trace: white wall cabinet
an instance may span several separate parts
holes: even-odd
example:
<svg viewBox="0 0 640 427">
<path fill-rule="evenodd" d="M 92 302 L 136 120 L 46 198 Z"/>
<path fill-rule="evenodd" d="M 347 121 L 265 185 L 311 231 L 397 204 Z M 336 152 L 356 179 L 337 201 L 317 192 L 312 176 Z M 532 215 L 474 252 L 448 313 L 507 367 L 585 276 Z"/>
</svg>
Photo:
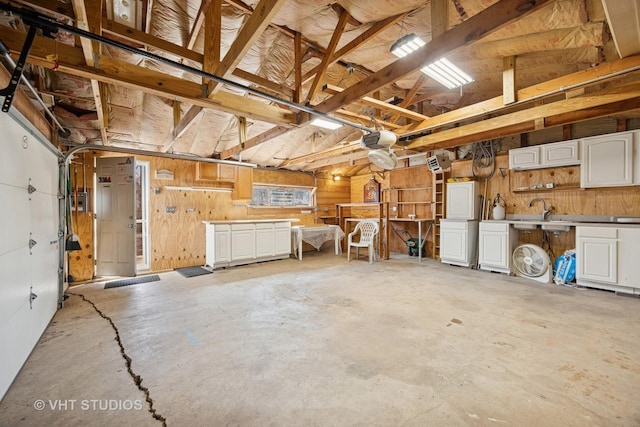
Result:
<svg viewBox="0 0 640 427">
<path fill-rule="evenodd" d="M 479 254 L 478 258 L 480 269 L 510 274 L 511 270 L 510 266 L 513 251 L 517 244 L 518 234 L 511 228 L 509 223 L 501 222 L 484 221 L 479 223 Z"/>
<path fill-rule="evenodd" d="M 526 147 L 513 149 L 509 150 L 509 169 L 522 170 L 536 168 L 540 168 L 540 146 L 534 146 L 530 147 Z"/>
<path fill-rule="evenodd" d="M 580 164 L 579 144 L 579 140 L 572 140 L 568 141 L 564 141 L 555 143 L 541 145 L 541 167 L 556 167 Z"/>
<path fill-rule="evenodd" d="M 509 150 L 509 169 L 521 170 L 545 168 L 574 165 L 580 164 L 580 159 L 579 140 L 570 140 L 553 143 L 544 144 L 528 147 L 518 148 Z"/>
<path fill-rule="evenodd" d="M 637 261 L 637 254 L 640 249 L 640 227 L 615 227 L 611 226 L 605 227 L 577 226 L 576 231 L 576 278 L 579 285 L 634 294 L 640 294 L 640 265 Z"/>
<path fill-rule="evenodd" d="M 586 138 L 581 141 L 581 155 L 582 159 L 581 174 L 581 188 L 597 187 L 628 186 L 633 185 L 633 173 L 634 151 L 633 132 L 623 132 Z"/>
<path fill-rule="evenodd" d="M 284 220 L 249 220 L 227 221 L 204 221 L 206 235 L 205 239 L 206 247 L 205 265 L 214 268 L 232 266 L 270 260 L 288 258 L 291 252 L 291 225 L 292 219 Z"/>
<path fill-rule="evenodd" d="M 634 185 L 640 185 L 640 131 L 635 131 L 633 136 L 634 140 L 634 149 L 633 170 L 633 181 Z"/>
<path fill-rule="evenodd" d="M 441 220 L 440 249 L 440 254 L 441 262 L 460 266 L 469 267 L 473 265 L 475 261 L 476 242 L 478 231 L 478 221 L 445 220 Z"/>
<path fill-rule="evenodd" d="M 478 194 L 478 181 L 468 181 L 464 182 L 447 183 L 446 188 L 446 219 L 469 220 L 474 220 L 478 218 L 478 203 L 476 195 Z"/>
</svg>

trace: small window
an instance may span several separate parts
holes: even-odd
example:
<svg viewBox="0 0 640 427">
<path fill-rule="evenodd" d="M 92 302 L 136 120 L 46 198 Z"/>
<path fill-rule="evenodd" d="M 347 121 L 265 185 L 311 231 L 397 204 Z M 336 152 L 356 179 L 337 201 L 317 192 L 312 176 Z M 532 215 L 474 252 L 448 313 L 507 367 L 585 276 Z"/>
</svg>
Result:
<svg viewBox="0 0 640 427">
<path fill-rule="evenodd" d="M 263 184 L 254 184 L 253 189 L 253 195 L 249 205 L 253 207 L 310 207 L 314 206 L 315 187 L 309 187 L 276 186 Z"/>
</svg>

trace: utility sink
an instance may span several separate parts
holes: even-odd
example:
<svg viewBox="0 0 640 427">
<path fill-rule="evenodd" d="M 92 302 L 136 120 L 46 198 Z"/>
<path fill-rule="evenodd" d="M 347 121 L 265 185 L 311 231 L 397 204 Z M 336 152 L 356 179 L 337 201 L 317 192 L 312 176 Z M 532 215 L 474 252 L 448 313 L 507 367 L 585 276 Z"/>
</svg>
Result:
<svg viewBox="0 0 640 427">
<path fill-rule="evenodd" d="M 536 223 L 520 221 L 512 221 L 511 224 L 513 228 L 521 230 L 532 230 L 536 229 L 538 225 Z"/>
<path fill-rule="evenodd" d="M 519 220 L 515 219 L 513 220 L 508 220 L 508 221 L 514 229 L 523 230 L 536 230 L 539 226 L 542 230 L 549 231 L 555 233 L 566 232 L 570 231 L 571 227 L 576 224 L 568 221 L 558 220 L 539 220 L 525 219 Z"/>
<path fill-rule="evenodd" d="M 555 233 L 562 232 L 567 232 L 571 229 L 571 225 L 563 221 L 547 221 L 549 222 L 545 222 L 541 223 L 541 226 L 542 230 L 550 231 Z"/>
</svg>

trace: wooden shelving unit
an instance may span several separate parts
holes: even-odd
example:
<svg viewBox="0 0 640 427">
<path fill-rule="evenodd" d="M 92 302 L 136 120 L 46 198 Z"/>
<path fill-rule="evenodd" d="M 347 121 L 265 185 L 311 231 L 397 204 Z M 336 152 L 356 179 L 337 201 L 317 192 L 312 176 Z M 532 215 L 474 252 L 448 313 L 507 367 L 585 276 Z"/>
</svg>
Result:
<svg viewBox="0 0 640 427">
<path fill-rule="evenodd" d="M 551 169 L 515 170 L 511 170 L 509 174 L 509 188 L 511 192 L 516 193 L 551 192 L 553 191 L 572 190 L 580 189 L 580 166 L 565 166 Z M 553 188 L 546 188 L 546 183 L 553 183 Z M 536 185 L 542 188 L 531 188 Z"/>
<path fill-rule="evenodd" d="M 440 260 L 440 220 L 444 218 L 446 206 L 446 194 L 445 190 L 446 172 L 434 172 L 433 175 L 432 198 L 432 210 L 434 222 L 433 225 L 433 234 L 432 255 L 435 260 Z"/>
</svg>

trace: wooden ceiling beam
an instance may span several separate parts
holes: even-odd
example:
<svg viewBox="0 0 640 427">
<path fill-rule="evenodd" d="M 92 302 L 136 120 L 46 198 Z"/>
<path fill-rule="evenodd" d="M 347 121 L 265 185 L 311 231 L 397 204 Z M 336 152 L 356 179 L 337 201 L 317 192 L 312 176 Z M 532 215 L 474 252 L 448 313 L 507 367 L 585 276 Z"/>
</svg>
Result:
<svg viewBox="0 0 640 427">
<path fill-rule="evenodd" d="M 262 34 L 266 28 L 284 5 L 287 0 L 261 0 L 242 27 L 236 38 L 220 63 L 213 74 L 225 78 L 229 77 L 233 71 L 256 41 Z M 209 85 L 210 96 L 214 94 L 219 84 L 215 82 Z"/>
<path fill-rule="evenodd" d="M 559 126 L 577 121 L 587 120 L 637 109 L 640 104 L 640 82 L 628 83 L 577 98 L 566 99 L 493 118 L 489 118 L 472 123 L 434 133 L 416 139 L 407 144 L 406 149 L 413 149 L 427 147 L 431 149 L 450 148 L 479 141 L 488 140 L 532 131 L 536 129 L 536 122 L 541 123 L 546 127 Z M 331 165 L 335 167 L 367 157 L 366 149 L 356 153 L 319 159 L 305 167 L 306 170 L 315 170 Z"/>
<path fill-rule="evenodd" d="M 113 36 L 119 37 L 123 39 L 157 49 L 177 56 L 191 60 L 200 64 L 204 63 L 204 55 L 156 37 L 107 19 L 103 17 L 102 24 L 103 32 L 106 37 Z M 257 86 L 277 92 L 280 95 L 284 94 L 292 98 L 293 91 L 286 86 L 255 75 L 239 68 L 237 68 L 231 73 L 236 77 L 243 79 Z"/>
<path fill-rule="evenodd" d="M 202 0 L 200 7 L 197 13 L 186 44 L 186 48 L 190 50 L 193 49 L 199 33 L 205 20 L 205 15 L 209 7 L 211 0 Z"/>
<path fill-rule="evenodd" d="M 61 44 L 46 38 L 36 37 L 31 49 L 28 62 L 51 69 L 55 64 L 46 57 L 52 52 L 58 50 L 59 72 L 140 90 L 144 92 L 173 100 L 179 98 L 182 102 L 222 111 L 236 115 L 242 115 L 253 119 L 290 126 L 297 124 L 297 115 L 288 110 L 245 97 L 222 91 L 212 99 L 203 98 L 201 85 L 196 83 L 110 57 L 106 56 L 97 56 L 96 67 L 87 66 L 81 49 Z M 13 53 L 17 54 L 21 51 L 26 35 L 23 31 L 2 27 L 0 31 L 0 36 Z"/>
<path fill-rule="evenodd" d="M 29 7 L 38 12 L 48 14 L 53 13 L 53 14 L 70 18 L 75 19 L 75 14 L 72 3 L 67 2 L 63 2 L 56 0 L 10 0 L 10 3 L 15 3 L 20 5 Z"/>
<path fill-rule="evenodd" d="M 101 34 L 102 8 L 102 4 L 101 0 L 72 0 L 72 5 L 76 19 L 76 26 L 81 29 L 97 34 Z M 99 129 L 103 145 L 108 145 L 109 143 L 107 132 L 109 125 L 108 106 L 106 100 L 106 92 L 97 79 L 90 79 L 99 125 Z M 100 54 L 101 48 L 100 44 L 87 38 L 82 37 L 80 40 L 86 64 L 91 67 L 95 66 L 95 58 Z"/>
<path fill-rule="evenodd" d="M 573 98 L 542 105 L 501 116 L 487 119 L 467 125 L 441 131 L 415 140 L 408 144 L 408 148 L 412 149 L 432 145 L 439 142 L 445 141 L 453 146 L 481 140 L 492 139 L 493 135 L 505 136 L 515 134 L 513 126 L 528 124 L 532 126 L 530 130 L 534 130 L 535 120 L 544 120 L 548 117 L 555 117 L 596 108 L 601 108 L 609 104 L 640 98 L 640 82 L 626 85 L 621 85 L 614 88 L 577 98 Z M 556 121 L 555 126 L 564 124 Z"/>
<path fill-rule="evenodd" d="M 260 144 L 267 140 L 274 138 L 285 133 L 291 129 L 285 126 L 276 126 L 261 134 L 254 137 L 250 138 L 245 141 L 243 146 L 239 144 L 235 146 L 220 153 L 220 159 L 228 159 L 238 154 L 242 151 L 246 149 L 251 148 Z"/>
<path fill-rule="evenodd" d="M 367 77 L 350 87 L 345 91 L 326 100 L 316 106 L 318 110 L 327 113 L 337 110 L 378 89 L 396 81 L 432 62 L 456 49 L 474 42 L 535 10 L 551 1 L 549 0 L 500 0 L 440 36 L 435 38 L 415 52 L 398 60 L 377 72 Z"/>
<path fill-rule="evenodd" d="M 418 113 L 414 111 L 370 97 L 366 96 L 357 101 L 359 103 L 374 107 L 380 110 L 390 112 L 400 116 L 406 117 L 414 121 L 422 121 L 428 119 L 429 117 Z M 323 87 L 323 91 L 332 94 L 336 94 L 345 90 L 337 86 L 327 84 Z M 395 120 L 389 120 L 389 122 L 393 122 Z"/>
<path fill-rule="evenodd" d="M 329 62 L 329 65 L 333 64 L 365 43 L 403 18 L 407 14 L 399 14 L 377 22 L 372 25 L 361 34 L 348 43 L 342 48 L 333 54 Z M 320 69 L 320 64 L 306 73 L 302 77 L 302 83 L 309 81 L 313 76 L 317 74 Z"/>
<path fill-rule="evenodd" d="M 329 66 L 331 61 L 330 60 L 333 56 L 338 43 L 342 35 L 351 15 L 346 10 L 341 8 L 342 10 L 339 17 L 338 22 L 334 30 L 328 46 L 322 59 L 317 72 L 306 97 L 307 102 L 311 101 L 320 87 L 320 82 Z"/>
<path fill-rule="evenodd" d="M 563 92 L 586 86 L 590 84 L 600 83 L 617 77 L 621 74 L 640 67 L 640 55 L 617 60 L 603 64 L 565 76 L 554 79 L 526 88 L 517 91 L 516 102 L 525 102 L 546 97 Z M 408 125 L 398 129 L 397 132 L 403 136 L 407 136 L 468 120 L 492 113 L 497 113 L 511 107 L 504 105 L 503 96 L 499 96 L 466 107 L 462 107 L 458 109 L 429 118 L 420 123 Z"/>
</svg>

